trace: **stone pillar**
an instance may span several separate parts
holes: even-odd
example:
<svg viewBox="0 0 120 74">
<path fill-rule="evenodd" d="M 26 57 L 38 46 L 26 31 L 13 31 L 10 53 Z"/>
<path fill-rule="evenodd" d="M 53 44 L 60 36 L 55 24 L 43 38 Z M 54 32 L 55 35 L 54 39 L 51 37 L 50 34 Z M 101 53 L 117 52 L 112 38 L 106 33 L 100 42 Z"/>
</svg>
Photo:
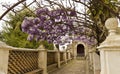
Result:
<svg viewBox="0 0 120 74">
<path fill-rule="evenodd" d="M 93 64 L 94 70 L 94 74 L 100 74 L 100 56 L 95 52 L 93 52 Z"/>
<path fill-rule="evenodd" d="M 89 57 L 90 65 L 93 65 L 93 50 L 92 46 L 89 50 Z"/>
<path fill-rule="evenodd" d="M 9 49 L 8 49 L 6 44 L 0 41 L 0 74 L 9 74 L 7 73 L 8 71 L 8 67 L 9 53 Z"/>
<path fill-rule="evenodd" d="M 85 62 L 86 70 L 86 74 L 89 74 L 89 56 L 86 56 L 86 61 L 85 59 L 86 64 Z"/>
<path fill-rule="evenodd" d="M 38 60 L 38 67 L 43 69 L 43 74 L 48 74 L 47 71 L 47 50 L 43 47 L 45 46 L 41 45 L 40 46 L 38 49 L 39 53 Z"/>
<path fill-rule="evenodd" d="M 76 60 L 77 54 L 77 49 L 75 47 L 76 45 L 74 43 L 73 48 L 73 59 Z"/>
<path fill-rule="evenodd" d="M 67 57 L 68 55 L 68 60 L 71 60 L 71 55 L 70 50 L 67 50 L 68 54 Z"/>
<path fill-rule="evenodd" d="M 92 66 L 92 70 L 94 71 L 94 74 L 100 74 L 101 67 L 100 66 L 100 57 L 96 52 L 96 47 L 93 47 L 92 50 L 89 51 L 91 56 L 91 61 L 90 59 L 91 63 L 90 62 L 91 65 L 89 66 Z"/>
<path fill-rule="evenodd" d="M 66 51 L 64 52 L 63 53 L 63 59 L 66 65 L 67 63 L 67 55 Z"/>
<path fill-rule="evenodd" d="M 90 68 L 92 71 L 93 67 L 93 52 L 89 51 L 89 62 Z"/>
<path fill-rule="evenodd" d="M 55 60 L 57 63 L 57 67 L 60 68 L 60 52 L 56 47 L 54 44 L 54 50 L 56 51 L 55 56 Z"/>
<path fill-rule="evenodd" d="M 60 52 L 58 50 L 56 53 L 56 60 L 58 68 L 62 67 L 61 66 L 60 59 Z"/>
<path fill-rule="evenodd" d="M 118 25 L 118 20 L 115 18 L 109 18 L 105 23 L 106 28 L 109 30 L 109 34 L 105 41 L 101 44 L 98 48 L 100 52 L 101 67 L 101 74 L 120 74 L 120 35 L 117 35 L 116 33 L 116 29 Z"/>
</svg>

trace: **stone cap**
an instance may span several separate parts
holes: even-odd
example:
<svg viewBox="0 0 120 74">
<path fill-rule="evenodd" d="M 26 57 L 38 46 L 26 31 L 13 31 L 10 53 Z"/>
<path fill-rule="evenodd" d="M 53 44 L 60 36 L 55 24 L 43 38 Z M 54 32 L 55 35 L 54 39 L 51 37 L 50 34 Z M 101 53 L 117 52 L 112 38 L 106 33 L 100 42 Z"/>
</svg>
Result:
<svg viewBox="0 0 120 74">
<path fill-rule="evenodd" d="M 39 51 L 36 49 L 24 48 L 18 48 L 10 46 L 5 43 L 1 41 L 0 42 L 0 49 L 12 50 L 19 51 Z"/>
<path fill-rule="evenodd" d="M 5 43 L 1 41 L 0 42 L 0 48 L 10 48 L 10 46 L 9 46 Z"/>
<path fill-rule="evenodd" d="M 46 50 L 48 49 L 44 49 L 46 48 L 41 44 L 37 49 L 38 50 Z"/>
<path fill-rule="evenodd" d="M 120 35 L 116 34 L 116 31 L 118 27 L 118 22 L 117 18 L 111 18 L 107 19 L 107 21 L 105 23 L 106 28 L 109 30 L 109 34 L 105 41 L 102 43 L 101 44 L 98 48 L 97 46 L 98 49 L 105 48 L 110 48 L 108 47 L 112 48 L 113 46 L 113 48 L 118 47 L 120 48 Z"/>
</svg>

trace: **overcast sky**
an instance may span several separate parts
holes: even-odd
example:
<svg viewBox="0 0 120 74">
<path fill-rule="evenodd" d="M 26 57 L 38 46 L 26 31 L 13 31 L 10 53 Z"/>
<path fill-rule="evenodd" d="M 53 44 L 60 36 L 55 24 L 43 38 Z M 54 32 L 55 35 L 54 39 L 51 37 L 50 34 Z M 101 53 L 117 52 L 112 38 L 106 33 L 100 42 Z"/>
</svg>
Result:
<svg viewBox="0 0 120 74">
<path fill-rule="evenodd" d="M 11 3 L 16 3 L 18 1 L 16 0 L 0 0 L 0 16 L 4 13 L 6 9 L 2 7 L 2 4 L 6 3 L 13 4 Z M 2 30 L 2 26 L 1 28 L 3 22 L 0 20 L 0 31 Z"/>
<path fill-rule="evenodd" d="M 2 7 L 2 5 L 8 3 L 6 4 L 14 5 L 12 4 L 18 2 L 18 0 L 0 0 L 0 17 L 6 10 L 6 8 Z M 4 22 L 0 20 L 0 32 L 2 29 L 3 23 Z M 32 1 L 34 0 L 27 0 L 27 4 L 28 3 Z M 6 17 L 3 18 L 6 19 Z"/>
</svg>

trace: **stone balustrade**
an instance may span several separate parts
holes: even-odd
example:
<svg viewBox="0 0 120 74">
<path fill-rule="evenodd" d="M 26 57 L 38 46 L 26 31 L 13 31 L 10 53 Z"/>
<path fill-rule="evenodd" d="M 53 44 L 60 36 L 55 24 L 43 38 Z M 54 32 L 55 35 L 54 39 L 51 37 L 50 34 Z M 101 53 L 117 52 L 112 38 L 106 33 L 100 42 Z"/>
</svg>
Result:
<svg viewBox="0 0 120 74">
<path fill-rule="evenodd" d="M 36 71 L 40 71 L 40 73 L 38 74 L 48 74 L 53 67 L 58 68 L 60 68 L 61 64 L 62 66 L 60 59 L 61 58 L 63 63 L 67 63 L 69 61 L 66 61 L 71 59 L 71 56 L 69 55 L 71 55 L 69 51 L 60 52 L 58 49 L 50 50 L 46 50 L 42 45 L 37 49 L 32 49 L 20 48 L 16 48 L 9 46 L 2 42 L 0 42 L 0 74 L 10 74 L 15 73 L 15 74 L 19 73 L 24 74 L 24 73 L 26 74 L 30 74 L 34 72 L 39 73 Z M 68 55 L 68 59 L 67 57 Z M 60 54 L 61 53 L 63 54 Z"/>
</svg>

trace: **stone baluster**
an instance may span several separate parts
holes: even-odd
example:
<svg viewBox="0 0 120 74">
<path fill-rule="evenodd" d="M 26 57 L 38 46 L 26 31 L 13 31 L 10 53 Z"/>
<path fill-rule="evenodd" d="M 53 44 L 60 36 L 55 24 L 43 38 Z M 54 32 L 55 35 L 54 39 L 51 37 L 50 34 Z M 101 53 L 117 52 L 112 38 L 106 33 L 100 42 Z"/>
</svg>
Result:
<svg viewBox="0 0 120 74">
<path fill-rule="evenodd" d="M 71 55 L 70 50 L 67 50 L 68 54 L 67 57 L 68 55 L 68 60 L 72 59 L 71 58 Z"/>
<path fill-rule="evenodd" d="M 65 63 L 66 65 L 67 63 L 67 52 L 65 50 L 63 53 L 63 59 Z"/>
<path fill-rule="evenodd" d="M 61 65 L 60 62 L 60 52 L 56 46 L 54 44 L 54 50 L 56 51 L 55 56 L 55 61 L 57 62 L 57 66 L 59 69 Z"/>
<path fill-rule="evenodd" d="M 9 53 L 9 48 L 7 48 L 8 46 L 4 43 L 0 41 L 0 74 L 8 74 L 8 67 Z"/>
<path fill-rule="evenodd" d="M 41 45 L 40 46 L 38 49 L 39 53 L 38 60 L 38 67 L 43 69 L 43 74 L 48 74 L 47 71 L 47 50 L 43 47 L 45 46 Z"/>
</svg>

